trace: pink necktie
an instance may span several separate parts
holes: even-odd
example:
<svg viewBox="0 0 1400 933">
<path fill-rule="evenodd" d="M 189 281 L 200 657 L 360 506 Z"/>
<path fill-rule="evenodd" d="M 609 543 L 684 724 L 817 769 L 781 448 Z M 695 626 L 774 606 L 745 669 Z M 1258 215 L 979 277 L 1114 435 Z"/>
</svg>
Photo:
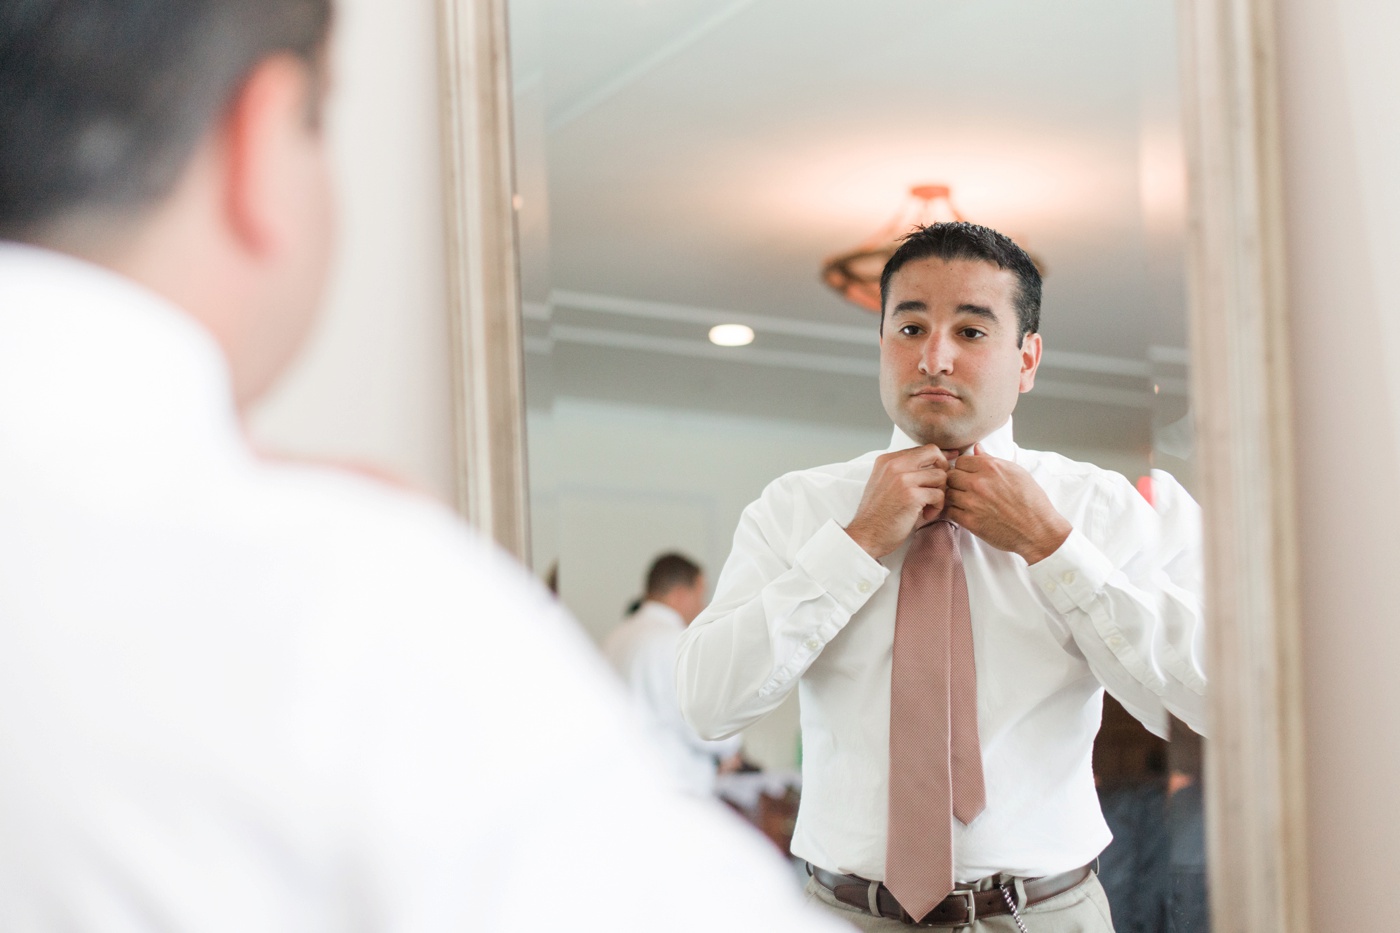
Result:
<svg viewBox="0 0 1400 933">
<path fill-rule="evenodd" d="M 977 723 L 976 682 L 969 603 L 956 526 L 940 519 L 914 531 L 904 560 L 898 597 L 893 653 L 890 738 L 890 790 L 885 884 L 917 922 L 953 890 L 952 820 L 969 823 L 985 808 L 985 791 Z"/>
</svg>

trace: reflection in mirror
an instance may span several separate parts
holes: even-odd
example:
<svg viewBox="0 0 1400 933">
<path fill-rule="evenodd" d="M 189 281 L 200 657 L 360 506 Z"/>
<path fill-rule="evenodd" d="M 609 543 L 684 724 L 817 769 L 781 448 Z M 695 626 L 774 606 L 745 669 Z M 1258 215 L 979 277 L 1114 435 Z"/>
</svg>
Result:
<svg viewBox="0 0 1400 933">
<path fill-rule="evenodd" d="M 930 5 L 924 0 L 878 0 L 858 7 L 810 0 L 511 0 L 534 561 L 540 575 L 557 568 L 560 596 L 599 644 L 619 623 L 653 557 L 670 550 L 689 554 L 715 579 L 725 565 L 742 512 L 778 476 L 888 448 L 892 424 L 880 402 L 878 318 L 830 276 L 830 259 L 878 250 L 915 186 L 947 187 L 929 210 L 948 211 L 1014 236 L 1044 269 L 1044 356 L 1032 390 L 1015 407 L 1015 442 L 1121 473 L 1145 495 L 1176 484 L 1149 479 L 1160 470 L 1191 490 L 1183 265 L 1184 212 L 1173 7 L 1165 0 L 1131 4 L 1094 0 L 1049 5 L 1022 0 Z M 1111 699 L 1095 755 L 1106 814 L 1118 837 L 1101 864 L 1120 930 L 1203 929 L 1170 905 L 1174 885 L 1198 859 L 1169 838 L 1192 752 L 1185 743 L 1161 744 Z M 778 707 L 743 730 L 744 758 L 770 774 L 793 774 L 804 764 L 796 690 Z M 710 342 L 711 328 L 733 323 L 753 330 L 753 342 L 733 347 Z M 1160 806 L 1123 806 L 1153 795 Z"/>
</svg>

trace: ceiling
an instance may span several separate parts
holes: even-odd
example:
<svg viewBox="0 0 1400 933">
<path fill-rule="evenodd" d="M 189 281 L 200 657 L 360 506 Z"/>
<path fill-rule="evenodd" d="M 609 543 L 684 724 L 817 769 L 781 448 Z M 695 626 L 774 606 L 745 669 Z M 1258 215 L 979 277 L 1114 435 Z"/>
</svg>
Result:
<svg viewBox="0 0 1400 933">
<path fill-rule="evenodd" d="M 821 0 L 513 0 L 511 6 L 523 279 L 527 301 L 527 369 L 532 405 L 559 394 L 866 425 L 885 423 L 876 395 L 876 319 L 828 291 L 817 278 L 821 259 L 865 239 L 889 220 L 912 183 L 947 183 L 962 214 L 1017 237 L 1044 261 L 1048 270 L 1043 316 L 1047 360 L 1025 413 L 1071 433 L 1151 420 L 1154 384 L 1170 395 L 1184 392 L 1183 185 L 1178 127 L 1173 4 L 1168 0 L 866 0 L 859 5 Z M 710 324 L 748 322 L 759 335 L 753 347 L 724 350 L 705 341 Z"/>
</svg>

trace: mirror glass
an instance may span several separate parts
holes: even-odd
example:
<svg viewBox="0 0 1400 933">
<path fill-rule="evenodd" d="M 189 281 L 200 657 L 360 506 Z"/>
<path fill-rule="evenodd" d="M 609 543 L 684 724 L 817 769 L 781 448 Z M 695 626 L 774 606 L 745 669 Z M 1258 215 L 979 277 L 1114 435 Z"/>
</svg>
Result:
<svg viewBox="0 0 1400 933">
<path fill-rule="evenodd" d="M 957 216 L 1001 230 L 1026 247 L 1046 273 L 1042 325 L 1046 351 L 1036 384 L 1014 413 L 1017 443 L 1120 471 L 1150 496 L 1152 470 L 1166 470 L 1191 489 L 1184 272 L 1184 188 L 1174 10 L 1171 1 L 875 0 L 857 5 L 815 0 L 510 0 L 526 358 L 533 552 L 537 573 L 556 575 L 559 596 L 600 644 L 640 592 L 646 566 L 662 551 L 681 551 L 718 575 L 742 510 L 778 475 L 887 447 L 891 430 L 878 393 L 878 316 L 846 299 L 823 280 L 823 262 L 870 245 L 901 224 Z M 1095 760 L 1106 811 L 1118 838 L 1101 865 L 1121 930 L 1203 930 L 1197 743 L 1157 741 L 1110 700 Z M 802 753 L 792 700 L 744 735 L 744 758 L 773 775 L 795 773 Z M 753 343 L 732 348 L 711 342 L 710 330 L 726 323 L 749 327 Z M 1193 911 L 1172 908 L 1172 897 L 1194 896 Z"/>
</svg>

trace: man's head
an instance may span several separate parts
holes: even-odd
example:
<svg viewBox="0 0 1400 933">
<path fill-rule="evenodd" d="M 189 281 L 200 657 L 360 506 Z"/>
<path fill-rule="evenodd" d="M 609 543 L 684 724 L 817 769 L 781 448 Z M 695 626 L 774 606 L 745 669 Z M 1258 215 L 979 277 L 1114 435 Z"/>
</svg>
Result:
<svg viewBox="0 0 1400 933">
<path fill-rule="evenodd" d="M 329 0 L 31 0 L 0 5 L 0 237 L 60 249 L 109 267 L 168 297 L 211 329 L 229 357 L 236 390 L 244 402 L 259 394 L 285 364 L 304 333 L 324 280 L 331 231 L 329 181 L 320 124 L 331 13 Z"/>
<path fill-rule="evenodd" d="M 882 275 L 881 360 L 881 397 L 890 419 L 914 440 L 949 450 L 965 450 L 1001 426 L 1010 417 L 1020 393 L 1031 389 L 1041 353 L 1039 326 L 1041 278 L 1029 256 L 1006 237 L 987 228 L 965 223 L 946 223 L 920 228 L 908 237 L 889 260 Z"/>
<path fill-rule="evenodd" d="M 706 583 L 701 566 L 681 555 L 672 552 L 661 556 L 654 561 L 646 576 L 646 598 L 669 606 L 679 613 L 687 626 L 704 609 L 706 602 Z"/>
</svg>

